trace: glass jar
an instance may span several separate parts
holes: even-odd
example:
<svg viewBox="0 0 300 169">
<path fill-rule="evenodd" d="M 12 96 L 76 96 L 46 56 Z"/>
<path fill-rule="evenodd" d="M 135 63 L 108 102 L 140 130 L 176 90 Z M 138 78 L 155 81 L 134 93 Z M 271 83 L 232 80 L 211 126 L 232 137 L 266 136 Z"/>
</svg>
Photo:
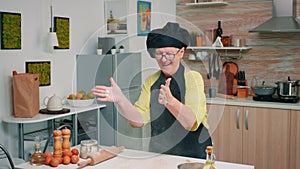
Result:
<svg viewBox="0 0 300 169">
<path fill-rule="evenodd" d="M 40 149 L 41 144 L 41 140 L 39 136 L 36 136 L 35 139 L 35 145 L 34 143 L 35 150 L 30 159 L 30 164 L 36 166 L 44 165 L 45 161 L 45 156 Z"/>
<path fill-rule="evenodd" d="M 230 35 L 226 35 L 222 36 L 222 40 L 221 38 L 223 46 L 226 47 L 232 46 L 232 36 Z"/>
<path fill-rule="evenodd" d="M 87 155 L 98 152 L 99 148 L 98 145 L 97 140 L 82 140 L 80 146 L 80 157 L 84 159 L 85 159 L 89 156 Z"/>
<path fill-rule="evenodd" d="M 217 169 L 215 165 L 216 158 L 214 153 L 213 152 L 213 146 L 207 146 L 206 151 L 207 155 L 206 156 L 206 161 L 204 166 L 203 169 Z"/>
</svg>

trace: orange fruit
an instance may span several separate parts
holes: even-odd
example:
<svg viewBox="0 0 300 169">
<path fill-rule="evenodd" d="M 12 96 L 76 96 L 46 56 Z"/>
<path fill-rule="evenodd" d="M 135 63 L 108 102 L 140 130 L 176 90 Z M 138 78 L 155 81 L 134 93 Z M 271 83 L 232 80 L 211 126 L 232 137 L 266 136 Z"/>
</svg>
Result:
<svg viewBox="0 0 300 169">
<path fill-rule="evenodd" d="M 63 158 L 61 157 L 53 157 L 56 158 L 58 160 L 59 164 L 62 164 Z"/>
<path fill-rule="evenodd" d="M 72 164 L 76 164 L 79 160 L 79 159 L 78 155 L 72 155 L 71 158 L 71 162 Z"/>
<path fill-rule="evenodd" d="M 73 155 L 79 155 L 79 153 L 78 149 L 74 148 L 71 150 L 71 151 Z"/>
<path fill-rule="evenodd" d="M 68 156 L 71 157 L 73 155 L 71 151 L 69 150 L 70 151 L 65 151 L 61 154 L 64 156 Z"/>
<path fill-rule="evenodd" d="M 76 100 L 81 100 L 83 98 L 84 94 L 82 93 L 77 93 L 76 96 Z"/>
<path fill-rule="evenodd" d="M 44 153 L 45 157 L 50 157 L 48 156 L 52 157 L 52 153 L 48 151 L 45 151 Z"/>
<path fill-rule="evenodd" d="M 72 159 L 68 156 L 64 156 L 63 159 L 63 164 L 66 165 L 70 164 L 71 160 Z"/>
<path fill-rule="evenodd" d="M 59 160 L 56 158 L 52 158 L 51 163 L 50 161 L 50 166 L 55 167 L 57 167 L 59 164 Z"/>
<path fill-rule="evenodd" d="M 52 156 L 46 156 L 45 161 L 45 165 L 50 165 L 52 158 Z"/>
</svg>

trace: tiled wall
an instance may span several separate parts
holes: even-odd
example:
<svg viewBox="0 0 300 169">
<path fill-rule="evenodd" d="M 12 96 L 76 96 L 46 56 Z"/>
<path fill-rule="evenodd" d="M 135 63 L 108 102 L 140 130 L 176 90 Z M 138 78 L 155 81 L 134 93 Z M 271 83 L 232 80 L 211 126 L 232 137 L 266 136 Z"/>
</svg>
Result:
<svg viewBox="0 0 300 169">
<path fill-rule="evenodd" d="M 300 33 L 248 33 L 249 30 L 269 19 L 272 15 L 272 1 L 259 1 L 241 0 L 239 1 L 231 1 L 227 6 L 211 7 L 188 7 L 180 5 L 177 5 L 177 10 L 178 22 L 183 25 L 191 31 L 199 31 L 199 29 L 203 31 L 207 29 L 216 28 L 218 19 L 222 21 L 223 34 L 232 35 L 233 39 L 238 38 L 245 38 L 248 46 L 253 48 L 244 52 L 241 58 L 235 59 L 230 59 L 238 64 L 240 70 L 244 70 L 246 73 L 246 77 L 249 81 L 254 73 L 257 75 L 259 82 L 264 81 L 268 84 L 276 86 L 275 82 L 281 80 L 287 80 L 288 75 L 293 80 L 300 80 Z M 206 85 L 213 83 L 217 84 L 217 80 L 208 80 L 206 77 L 208 64 L 207 60 L 201 61 L 189 61 L 186 56 L 184 60 L 191 68 L 200 71 L 204 78 Z M 297 0 L 297 11 L 298 19 L 300 16 L 300 0 Z M 222 55 L 231 55 L 235 53 L 229 52 L 227 53 L 222 53 Z M 222 62 L 229 61 L 223 58 Z"/>
</svg>

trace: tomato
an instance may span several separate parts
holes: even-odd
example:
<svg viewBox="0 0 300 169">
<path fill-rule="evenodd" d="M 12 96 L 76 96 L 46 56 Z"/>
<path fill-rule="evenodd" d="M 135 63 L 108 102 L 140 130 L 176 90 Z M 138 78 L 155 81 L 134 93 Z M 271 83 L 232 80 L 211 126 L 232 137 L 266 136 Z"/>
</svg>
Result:
<svg viewBox="0 0 300 169">
<path fill-rule="evenodd" d="M 71 150 L 71 151 L 73 155 L 79 155 L 79 153 L 78 149 L 74 148 Z"/>
<path fill-rule="evenodd" d="M 73 154 L 69 149 L 68 151 L 64 151 L 62 154 L 63 156 L 67 156 L 71 157 Z"/>
<path fill-rule="evenodd" d="M 71 158 L 71 162 L 72 164 L 76 164 L 79 160 L 79 159 L 78 155 L 72 155 Z"/>
<path fill-rule="evenodd" d="M 52 156 L 47 156 L 45 159 L 45 165 L 50 165 L 52 158 Z"/>
<path fill-rule="evenodd" d="M 48 156 L 52 157 L 52 153 L 48 151 L 44 152 L 45 157 L 50 157 Z"/>
<path fill-rule="evenodd" d="M 59 160 L 56 158 L 52 158 L 51 163 L 50 161 L 50 166 L 55 167 L 57 167 L 59 164 Z"/>
<path fill-rule="evenodd" d="M 61 157 L 54 157 L 58 160 L 59 164 L 62 164 L 63 158 Z"/>
<path fill-rule="evenodd" d="M 63 164 L 66 165 L 70 164 L 71 160 L 72 159 L 68 156 L 64 156 L 63 159 Z"/>
</svg>

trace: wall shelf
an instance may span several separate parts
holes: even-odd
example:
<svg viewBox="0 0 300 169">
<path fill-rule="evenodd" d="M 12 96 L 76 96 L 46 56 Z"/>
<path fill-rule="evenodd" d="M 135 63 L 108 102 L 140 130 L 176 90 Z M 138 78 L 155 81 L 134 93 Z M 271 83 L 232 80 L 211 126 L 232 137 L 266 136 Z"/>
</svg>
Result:
<svg viewBox="0 0 300 169">
<path fill-rule="evenodd" d="M 221 6 L 228 5 L 228 3 L 226 2 L 221 1 L 209 2 L 197 2 L 197 0 L 194 1 L 196 2 L 192 3 L 183 3 L 179 5 L 186 6 L 201 7 L 217 6 Z"/>
<path fill-rule="evenodd" d="M 189 47 L 186 49 L 190 49 L 194 51 L 201 50 L 241 50 L 239 51 L 248 50 L 252 48 L 253 47 L 236 47 L 232 46 L 228 47 L 215 47 L 207 46 L 204 46 L 200 47 Z"/>
<path fill-rule="evenodd" d="M 191 46 L 186 48 L 189 49 L 195 52 L 196 55 L 198 53 L 196 52 L 200 52 L 204 50 L 212 51 L 210 50 L 220 51 L 222 50 L 226 52 L 224 53 L 223 51 L 223 54 L 219 54 L 220 53 L 222 52 L 217 52 L 221 57 L 227 59 L 225 58 L 234 59 L 241 58 L 242 56 L 242 52 L 245 51 L 249 50 L 253 47 L 246 47 L 248 46 L 242 47 L 236 47 L 232 46 L 228 47 L 219 47 L 205 46 L 197 47 Z M 228 51 L 237 51 L 240 52 L 236 55 L 228 55 Z"/>
</svg>

